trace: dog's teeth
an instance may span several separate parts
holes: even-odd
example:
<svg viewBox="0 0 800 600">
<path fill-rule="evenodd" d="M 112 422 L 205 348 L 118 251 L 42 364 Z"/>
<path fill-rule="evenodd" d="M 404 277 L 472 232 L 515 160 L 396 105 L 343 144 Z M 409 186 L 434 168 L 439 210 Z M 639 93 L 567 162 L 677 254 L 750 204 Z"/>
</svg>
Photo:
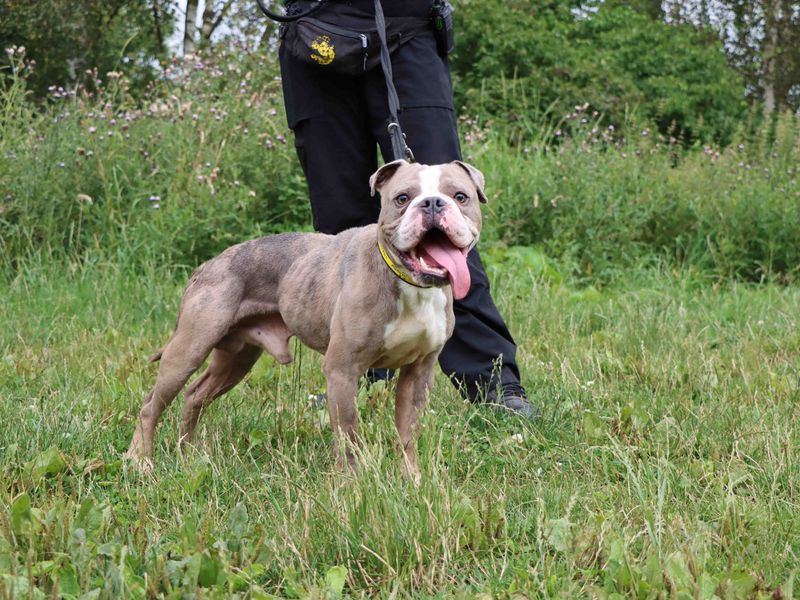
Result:
<svg viewBox="0 0 800 600">
<path fill-rule="evenodd" d="M 423 257 L 419 257 L 419 260 L 420 264 L 423 268 L 428 269 L 430 268 L 425 261 Z"/>
<path fill-rule="evenodd" d="M 416 260 L 417 259 L 417 255 L 416 254 L 415 249 L 411 248 L 413 249 L 410 249 L 410 256 L 414 259 Z"/>
</svg>

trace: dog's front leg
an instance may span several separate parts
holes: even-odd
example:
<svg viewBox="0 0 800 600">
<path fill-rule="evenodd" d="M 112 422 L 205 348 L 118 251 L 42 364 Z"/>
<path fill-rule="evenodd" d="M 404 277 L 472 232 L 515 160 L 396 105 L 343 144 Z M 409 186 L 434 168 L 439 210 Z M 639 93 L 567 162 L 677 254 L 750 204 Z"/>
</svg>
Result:
<svg viewBox="0 0 800 600">
<path fill-rule="evenodd" d="M 439 352 L 437 351 L 401 369 L 397 385 L 395 412 L 395 421 L 400 440 L 400 450 L 404 473 L 418 485 L 421 479 L 418 462 L 417 447 L 417 438 L 419 427 L 419 418 L 424 406 L 433 383 L 434 370 Z"/>
<path fill-rule="evenodd" d="M 356 471 L 354 448 L 358 441 L 358 417 L 356 403 L 356 398 L 358 391 L 358 382 L 361 371 L 354 369 L 352 364 L 344 364 L 332 357 L 329 351 L 325 356 L 323 366 L 327 382 L 327 404 L 330 417 L 330 421 L 334 436 L 334 453 L 340 470 L 349 467 L 352 471 Z"/>
</svg>

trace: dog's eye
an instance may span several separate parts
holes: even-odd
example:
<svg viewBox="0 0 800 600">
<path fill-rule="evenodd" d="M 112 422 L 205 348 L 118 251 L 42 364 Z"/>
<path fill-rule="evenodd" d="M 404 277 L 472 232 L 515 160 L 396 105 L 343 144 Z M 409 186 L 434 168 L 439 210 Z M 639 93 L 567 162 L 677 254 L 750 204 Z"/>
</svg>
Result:
<svg viewBox="0 0 800 600">
<path fill-rule="evenodd" d="M 395 197 L 395 202 L 399 205 L 403 206 L 402 205 L 406 204 L 409 200 L 409 196 L 406 194 L 399 194 L 399 195 Z"/>
<path fill-rule="evenodd" d="M 465 193 L 461 192 L 457 192 L 454 196 L 454 199 L 460 203 L 465 203 L 468 199 L 469 198 Z"/>
</svg>

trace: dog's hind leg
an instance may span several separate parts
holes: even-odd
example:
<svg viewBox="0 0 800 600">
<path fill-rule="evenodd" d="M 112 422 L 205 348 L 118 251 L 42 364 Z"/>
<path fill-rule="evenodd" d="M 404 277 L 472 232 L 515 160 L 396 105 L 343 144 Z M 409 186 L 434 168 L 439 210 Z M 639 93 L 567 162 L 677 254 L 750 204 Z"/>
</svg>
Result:
<svg viewBox="0 0 800 600">
<path fill-rule="evenodd" d="M 163 412 L 174 399 L 189 378 L 202 364 L 212 349 L 225 333 L 228 325 L 218 312 L 215 320 L 184 318 L 185 326 L 179 326 L 161 353 L 159 370 L 155 386 L 145 399 L 139 414 L 135 431 L 129 448 L 125 456 L 138 462 L 140 468 L 150 469 L 153 450 L 153 439 L 156 426 Z"/>
<path fill-rule="evenodd" d="M 181 445 L 191 441 L 193 434 L 202 411 L 217 398 L 225 394 L 239 383 L 251 369 L 261 354 L 262 349 L 246 343 L 240 351 L 229 351 L 218 347 L 212 351 L 210 363 L 206 371 L 191 384 L 187 390 L 180 436 Z"/>
</svg>

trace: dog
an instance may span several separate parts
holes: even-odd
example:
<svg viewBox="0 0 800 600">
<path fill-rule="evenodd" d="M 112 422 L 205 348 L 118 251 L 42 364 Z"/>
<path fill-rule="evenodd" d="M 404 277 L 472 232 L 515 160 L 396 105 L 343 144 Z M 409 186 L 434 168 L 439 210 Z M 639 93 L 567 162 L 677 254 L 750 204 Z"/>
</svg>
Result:
<svg viewBox="0 0 800 600">
<path fill-rule="evenodd" d="M 396 389 L 395 416 L 405 474 L 420 482 L 416 442 L 420 416 L 431 388 L 438 356 L 454 327 L 453 300 L 465 297 L 471 286 L 466 254 L 477 244 L 481 228 L 480 203 L 486 203 L 483 173 L 463 161 L 431 166 L 398 160 L 381 166 L 369 179 L 371 194 L 380 193 L 381 207 L 378 223 L 329 235 L 317 233 L 286 233 L 254 239 L 231 247 L 195 269 L 183 293 L 177 323 L 168 343 L 150 359 L 160 362 L 156 383 L 144 401 L 127 455 L 144 471 L 152 468 L 154 430 L 162 413 L 210 354 L 208 369 L 187 388 L 180 435 L 181 444 L 190 442 L 202 410 L 241 381 L 265 350 L 283 365 L 293 360 L 288 341 L 292 336 L 324 355 L 323 368 L 327 383 L 326 400 L 334 436 L 334 453 L 339 468 L 355 468 L 354 444 L 358 441 L 356 399 L 360 377 L 370 368 L 400 369 Z"/>
</svg>

